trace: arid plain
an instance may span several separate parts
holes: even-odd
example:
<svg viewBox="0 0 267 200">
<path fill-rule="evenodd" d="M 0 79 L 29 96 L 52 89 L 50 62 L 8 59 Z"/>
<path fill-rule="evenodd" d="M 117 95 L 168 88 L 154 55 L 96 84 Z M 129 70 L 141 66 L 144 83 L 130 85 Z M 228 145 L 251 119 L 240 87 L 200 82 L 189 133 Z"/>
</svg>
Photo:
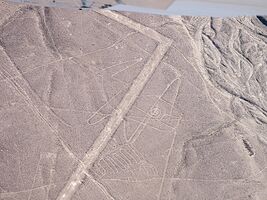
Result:
<svg viewBox="0 0 267 200">
<path fill-rule="evenodd" d="M 262 17 L 214 18 L 200 17 L 173 17 L 99 10 L 89 11 L 34 7 L 7 3 L 0 1 L 0 200 L 185 200 L 266 200 L 267 196 L 267 39 L 266 18 Z"/>
</svg>

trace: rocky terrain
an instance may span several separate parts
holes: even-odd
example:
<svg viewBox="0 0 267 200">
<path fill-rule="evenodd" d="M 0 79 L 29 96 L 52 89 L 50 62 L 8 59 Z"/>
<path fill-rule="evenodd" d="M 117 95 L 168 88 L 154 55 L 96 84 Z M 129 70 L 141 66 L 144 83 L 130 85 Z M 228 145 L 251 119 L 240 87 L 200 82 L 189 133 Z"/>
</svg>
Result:
<svg viewBox="0 0 267 200">
<path fill-rule="evenodd" d="M 85 11 L 51 8 L 44 8 L 0 2 L 0 182 L 0 200 L 7 200 L 137 200 L 265 200 L 267 195 L 267 37 L 266 20 L 265 16 L 251 17 L 221 18 L 165 16 L 105 11 Z"/>
</svg>

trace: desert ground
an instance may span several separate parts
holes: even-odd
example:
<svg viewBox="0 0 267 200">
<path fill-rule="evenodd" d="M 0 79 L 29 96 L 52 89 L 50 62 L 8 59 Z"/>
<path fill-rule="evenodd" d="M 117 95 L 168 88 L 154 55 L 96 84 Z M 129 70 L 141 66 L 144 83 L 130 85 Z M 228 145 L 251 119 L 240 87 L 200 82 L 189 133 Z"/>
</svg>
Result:
<svg viewBox="0 0 267 200">
<path fill-rule="evenodd" d="M 98 10 L 85 11 L 66 9 L 39 7 L 7 3 L 0 0 L 0 200 L 266 200 L 267 196 L 267 35 L 266 20 L 265 16 L 253 17 L 219 18 L 197 17 L 165 16 Z"/>
</svg>

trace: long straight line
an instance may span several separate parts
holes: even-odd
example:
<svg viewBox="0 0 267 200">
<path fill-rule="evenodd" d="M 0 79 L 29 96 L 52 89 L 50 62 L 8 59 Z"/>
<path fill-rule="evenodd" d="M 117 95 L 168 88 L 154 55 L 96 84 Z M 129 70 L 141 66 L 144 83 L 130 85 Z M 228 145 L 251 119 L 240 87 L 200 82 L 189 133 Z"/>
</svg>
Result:
<svg viewBox="0 0 267 200">
<path fill-rule="evenodd" d="M 146 35 L 152 35 L 159 43 L 159 44 L 153 53 L 148 61 L 144 66 L 142 70 L 137 77 L 133 82 L 129 90 L 115 110 L 113 111 L 109 120 L 95 141 L 82 160 L 78 165 L 75 171 L 73 172 L 64 188 L 62 189 L 57 198 L 57 200 L 70 200 L 75 193 L 78 189 L 82 182 L 86 177 L 86 170 L 90 169 L 101 153 L 107 145 L 110 140 L 115 132 L 134 103 L 159 64 L 171 45 L 171 41 L 150 28 L 146 27 L 135 22 L 126 17 L 116 14 L 117 13 L 108 12 L 108 16 L 110 16 L 110 18 L 122 20 L 124 24 L 131 28 L 141 32 Z"/>
<path fill-rule="evenodd" d="M 80 185 L 82 180 L 86 178 L 85 170 L 91 168 L 93 163 L 95 162 L 110 140 L 112 136 L 123 120 L 124 116 L 126 115 L 141 92 L 155 70 L 162 58 L 169 48 L 169 44 L 162 45 L 160 44 L 156 49 L 149 60 L 145 65 L 143 69 L 133 83 L 128 92 L 118 106 L 113 112 L 110 119 L 105 126 L 98 137 L 95 141 L 92 146 L 87 152 L 82 161 L 78 166 L 61 192 L 56 200 L 70 200 Z"/>
</svg>

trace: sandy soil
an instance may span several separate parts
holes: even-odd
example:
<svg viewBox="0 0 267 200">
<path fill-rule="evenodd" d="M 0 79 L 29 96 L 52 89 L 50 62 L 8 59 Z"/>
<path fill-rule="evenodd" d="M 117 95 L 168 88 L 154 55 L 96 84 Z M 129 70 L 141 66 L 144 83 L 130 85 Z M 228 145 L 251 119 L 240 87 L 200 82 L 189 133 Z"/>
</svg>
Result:
<svg viewBox="0 0 267 200">
<path fill-rule="evenodd" d="M 267 32 L 265 24 L 266 17 L 214 18 L 194 17 L 171 17 L 121 12 L 101 11 L 76 11 L 64 9 L 27 6 L 0 2 L 0 200 L 85 200 L 89 199 L 134 200 L 265 200 L 267 195 Z"/>
</svg>

